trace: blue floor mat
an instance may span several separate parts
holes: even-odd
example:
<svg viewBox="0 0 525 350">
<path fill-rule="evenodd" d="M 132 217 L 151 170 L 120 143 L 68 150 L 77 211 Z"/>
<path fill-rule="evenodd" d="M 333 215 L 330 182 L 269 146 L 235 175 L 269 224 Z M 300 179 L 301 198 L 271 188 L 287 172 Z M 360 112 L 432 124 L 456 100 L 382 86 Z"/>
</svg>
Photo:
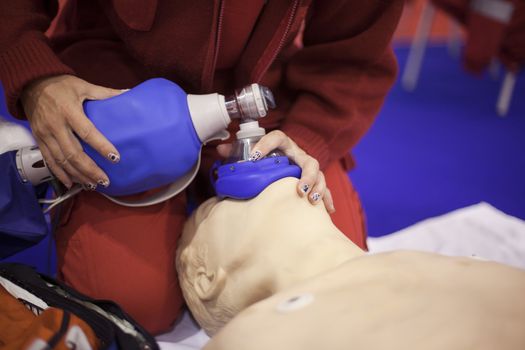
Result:
<svg viewBox="0 0 525 350">
<path fill-rule="evenodd" d="M 484 201 L 511 215 L 525 219 L 525 75 L 521 74 L 518 78 L 509 113 L 505 118 L 497 117 L 495 106 L 502 78 L 496 81 L 487 76 L 475 77 L 463 71 L 458 60 L 449 56 L 444 46 L 428 47 L 417 89 L 413 92 L 406 92 L 396 83 L 374 125 L 354 151 L 357 167 L 350 175 L 361 197 L 366 214 L 370 236 L 381 236 L 398 230 L 426 218 L 443 214 L 452 210 Z M 401 72 L 408 52 L 408 48 L 396 48 Z"/>
</svg>

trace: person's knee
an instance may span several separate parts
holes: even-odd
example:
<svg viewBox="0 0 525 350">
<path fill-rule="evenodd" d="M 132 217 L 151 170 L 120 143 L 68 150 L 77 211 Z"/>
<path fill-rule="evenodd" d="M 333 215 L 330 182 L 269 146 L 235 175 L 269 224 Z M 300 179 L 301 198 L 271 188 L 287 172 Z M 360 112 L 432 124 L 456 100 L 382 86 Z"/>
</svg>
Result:
<svg viewBox="0 0 525 350">
<path fill-rule="evenodd" d="M 91 298 L 111 300 L 118 304 L 140 324 L 153 334 L 166 331 L 177 318 L 183 303 L 177 279 L 174 265 L 176 242 L 186 215 L 169 203 L 156 211 L 154 215 L 146 215 L 140 210 L 126 213 L 124 209 L 115 207 L 105 202 L 100 203 L 92 220 L 86 220 L 87 215 L 93 211 L 93 205 L 87 198 L 88 205 L 78 205 L 65 225 L 60 226 L 56 233 L 59 276 L 65 283 Z M 115 218 L 110 214 L 120 210 L 119 214 Z M 108 210 L 101 211 L 101 206 L 106 206 Z"/>
<path fill-rule="evenodd" d="M 150 281 L 145 283 L 129 283 L 126 293 L 119 293 L 119 296 L 114 296 L 114 299 L 120 298 L 119 303 L 126 312 L 151 334 L 156 335 L 170 330 L 179 316 L 181 312 L 183 304 L 183 299 L 178 284 L 173 281 L 170 283 L 165 283 L 150 284 L 155 281 Z"/>
</svg>

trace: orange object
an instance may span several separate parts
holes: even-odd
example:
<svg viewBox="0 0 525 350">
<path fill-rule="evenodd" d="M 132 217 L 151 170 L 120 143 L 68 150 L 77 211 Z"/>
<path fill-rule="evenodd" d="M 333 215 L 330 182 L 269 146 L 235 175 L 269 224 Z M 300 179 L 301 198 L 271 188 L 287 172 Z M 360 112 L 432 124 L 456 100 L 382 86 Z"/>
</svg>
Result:
<svg viewBox="0 0 525 350">
<path fill-rule="evenodd" d="M 35 348 L 60 349 L 66 350 L 75 348 L 80 349 L 86 349 L 84 345 L 88 345 L 93 349 L 99 348 L 99 342 L 91 328 L 82 320 L 75 315 L 63 310 L 51 307 L 44 310 L 41 314 L 37 316 L 27 309 L 25 305 L 10 294 L 0 285 L 0 350 L 13 350 Z"/>
</svg>

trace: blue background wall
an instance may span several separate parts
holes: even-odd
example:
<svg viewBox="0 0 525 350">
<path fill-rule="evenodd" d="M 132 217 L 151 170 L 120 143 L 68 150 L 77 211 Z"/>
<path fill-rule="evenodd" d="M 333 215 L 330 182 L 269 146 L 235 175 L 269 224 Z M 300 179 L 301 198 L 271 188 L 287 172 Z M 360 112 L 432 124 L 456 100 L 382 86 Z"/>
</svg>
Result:
<svg viewBox="0 0 525 350">
<path fill-rule="evenodd" d="M 495 106 L 502 78 L 494 80 L 487 76 L 475 77 L 464 72 L 458 60 L 449 56 L 445 46 L 433 46 L 427 50 L 418 87 L 414 92 L 405 92 L 398 81 L 391 92 L 384 107 L 370 131 L 354 151 L 358 167 L 350 174 L 361 197 L 368 219 L 369 235 L 378 236 L 398 230 L 428 217 L 440 215 L 455 209 L 484 201 L 509 214 L 525 219 L 525 75 L 521 74 L 518 78 L 509 113 L 504 119 L 496 115 Z M 396 52 L 402 71 L 408 51 L 407 47 L 397 47 Z"/>
</svg>

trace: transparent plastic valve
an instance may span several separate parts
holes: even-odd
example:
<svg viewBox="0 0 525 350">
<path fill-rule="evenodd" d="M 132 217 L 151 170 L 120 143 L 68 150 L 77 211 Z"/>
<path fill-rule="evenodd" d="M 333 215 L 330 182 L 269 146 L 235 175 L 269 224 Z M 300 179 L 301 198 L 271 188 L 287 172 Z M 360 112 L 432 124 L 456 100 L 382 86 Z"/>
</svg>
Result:
<svg viewBox="0 0 525 350">
<path fill-rule="evenodd" d="M 237 139 L 232 145 L 232 149 L 224 164 L 245 161 L 249 159 L 255 145 L 266 133 L 264 128 L 259 126 L 258 119 L 266 116 L 269 109 L 276 107 L 275 99 L 271 91 L 266 87 L 256 84 L 252 84 L 242 89 L 236 91 L 235 95 L 229 96 L 226 100 L 226 106 L 229 114 L 232 119 L 240 119 L 240 129 L 236 134 Z M 271 156 L 282 155 L 276 151 L 266 156 Z"/>
<path fill-rule="evenodd" d="M 234 95 L 228 96 L 225 101 L 227 112 L 231 119 L 239 119 L 243 122 L 255 121 L 258 119 L 266 116 L 269 108 L 273 109 L 276 106 L 274 97 L 271 91 L 266 87 L 256 84 L 251 84 L 239 90 L 236 90 Z"/>
</svg>

